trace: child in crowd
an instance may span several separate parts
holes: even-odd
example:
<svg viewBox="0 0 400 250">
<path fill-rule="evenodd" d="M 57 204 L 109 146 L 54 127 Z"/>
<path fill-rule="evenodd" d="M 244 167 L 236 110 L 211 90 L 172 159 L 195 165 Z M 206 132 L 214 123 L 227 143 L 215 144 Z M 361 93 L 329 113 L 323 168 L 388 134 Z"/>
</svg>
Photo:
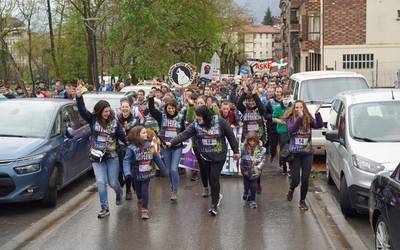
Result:
<svg viewBox="0 0 400 250">
<path fill-rule="evenodd" d="M 134 184 L 138 201 L 137 200 L 138 210 L 141 214 L 141 219 L 149 219 L 149 208 L 148 204 L 149 200 L 149 185 L 151 177 L 154 175 L 151 167 L 153 162 L 156 163 L 163 174 L 168 175 L 168 171 L 160 157 L 155 144 L 149 140 L 147 131 L 145 127 L 139 125 L 131 129 L 128 136 L 128 140 L 130 144 L 127 149 L 123 164 L 125 177 L 127 179 L 133 179 Z"/>
<path fill-rule="evenodd" d="M 257 204 L 255 200 L 256 196 L 257 188 L 257 180 L 260 176 L 263 162 L 266 152 L 266 149 L 262 146 L 262 142 L 256 132 L 249 132 L 247 135 L 241 150 L 241 157 L 240 166 L 243 177 L 244 189 L 243 200 L 248 201 L 251 208 L 257 208 Z"/>
</svg>

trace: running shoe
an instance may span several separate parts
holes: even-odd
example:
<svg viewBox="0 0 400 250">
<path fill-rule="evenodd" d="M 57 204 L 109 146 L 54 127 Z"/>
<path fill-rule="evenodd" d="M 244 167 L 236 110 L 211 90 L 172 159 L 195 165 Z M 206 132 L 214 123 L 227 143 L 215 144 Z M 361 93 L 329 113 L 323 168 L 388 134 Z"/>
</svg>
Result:
<svg viewBox="0 0 400 250">
<path fill-rule="evenodd" d="M 208 187 L 204 188 L 203 187 L 203 191 L 202 196 L 205 197 L 209 197 L 210 196 L 210 192 Z"/>
<path fill-rule="evenodd" d="M 309 208 L 305 202 L 306 201 L 302 200 L 299 202 L 299 208 L 304 211 L 307 211 Z"/>
<path fill-rule="evenodd" d="M 172 192 L 171 195 L 170 199 L 172 203 L 176 203 L 177 201 L 177 193 L 176 192 Z"/>
<path fill-rule="evenodd" d="M 216 207 L 215 208 L 213 207 L 211 208 L 210 208 L 208 212 L 209 212 L 209 214 L 213 216 L 217 216 L 218 215 L 218 211 Z"/>
<path fill-rule="evenodd" d="M 116 197 L 116 205 L 118 206 L 122 204 L 122 194 L 117 194 Z"/>
<path fill-rule="evenodd" d="M 142 209 L 141 212 L 141 218 L 145 220 L 150 218 L 149 214 L 149 210 L 147 209 Z"/>
<path fill-rule="evenodd" d="M 101 219 L 106 217 L 110 215 L 109 209 L 107 208 L 102 208 L 100 212 L 98 214 L 98 218 Z"/>
<path fill-rule="evenodd" d="M 251 201 L 249 205 L 251 207 L 249 208 L 256 209 L 257 208 L 257 204 L 256 201 Z"/>
<path fill-rule="evenodd" d="M 128 200 L 132 200 L 132 192 L 127 192 L 126 195 L 125 199 Z"/>
</svg>

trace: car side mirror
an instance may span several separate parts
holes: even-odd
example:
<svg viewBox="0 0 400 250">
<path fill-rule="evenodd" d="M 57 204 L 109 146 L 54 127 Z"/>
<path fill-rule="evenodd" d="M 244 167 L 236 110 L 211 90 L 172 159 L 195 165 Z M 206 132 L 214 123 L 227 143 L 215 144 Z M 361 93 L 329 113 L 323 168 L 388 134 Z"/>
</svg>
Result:
<svg viewBox="0 0 400 250">
<path fill-rule="evenodd" d="M 338 130 L 332 130 L 330 131 L 326 131 L 326 135 L 325 136 L 327 141 L 342 143 L 342 142 L 339 137 Z"/>
</svg>

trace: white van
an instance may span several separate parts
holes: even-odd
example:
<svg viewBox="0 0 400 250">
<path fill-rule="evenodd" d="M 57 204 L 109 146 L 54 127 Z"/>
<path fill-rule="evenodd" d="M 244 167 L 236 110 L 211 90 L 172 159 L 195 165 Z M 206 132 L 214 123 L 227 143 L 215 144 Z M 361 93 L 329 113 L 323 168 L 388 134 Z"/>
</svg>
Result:
<svg viewBox="0 0 400 250">
<path fill-rule="evenodd" d="M 320 155 L 325 155 L 325 136 L 326 126 L 329 116 L 329 112 L 331 108 L 333 99 L 338 93 L 349 90 L 368 89 L 369 87 L 367 81 L 364 76 L 353 72 L 325 71 L 314 71 L 312 72 L 305 72 L 293 74 L 290 78 L 290 84 L 293 91 L 293 100 L 303 100 L 306 104 L 311 114 L 314 114 L 318 106 L 322 103 L 324 104 L 320 110 L 324 123 L 324 127 L 321 129 L 312 129 L 312 142 L 315 154 Z"/>
</svg>

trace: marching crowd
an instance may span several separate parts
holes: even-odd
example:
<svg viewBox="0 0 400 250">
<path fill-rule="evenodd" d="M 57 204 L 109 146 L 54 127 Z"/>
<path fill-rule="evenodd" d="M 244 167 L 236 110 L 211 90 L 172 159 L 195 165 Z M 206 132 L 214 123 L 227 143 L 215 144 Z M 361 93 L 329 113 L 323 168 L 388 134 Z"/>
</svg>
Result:
<svg viewBox="0 0 400 250">
<path fill-rule="evenodd" d="M 107 186 L 111 186 L 116 194 L 116 204 L 121 205 L 124 193 L 121 186 L 125 184 L 125 200 L 131 200 L 134 192 L 137 197 L 137 205 L 141 218 L 146 219 L 150 218 L 149 207 L 149 182 L 159 169 L 161 175 L 169 177 L 171 185 L 171 202 L 176 203 L 178 199 L 180 177 L 178 169 L 184 142 L 190 139 L 200 172 L 200 177 L 203 187 L 202 197 L 211 197 L 211 205 L 208 212 L 213 216 L 217 215 L 222 196 L 220 189 L 220 176 L 227 157 L 227 141 L 234 154 L 234 159 L 238 161 L 243 180 L 243 200 L 252 208 L 257 208 L 256 195 L 262 192 L 261 180 L 263 167 L 266 161 L 272 162 L 276 156 L 279 160 L 281 175 L 288 175 L 291 180 L 286 199 L 292 201 L 294 189 L 301 183 L 299 207 L 303 210 L 309 210 L 305 200 L 308 190 L 308 183 L 313 161 L 313 151 L 311 141 L 311 129 L 323 127 L 323 122 L 318 108 L 315 114 L 310 114 L 304 101 L 291 101 L 291 90 L 287 79 L 263 76 L 264 77 L 243 77 L 240 82 L 233 80 L 224 80 L 207 84 L 201 83 L 172 89 L 165 84 L 153 88 L 146 97 L 143 90 L 137 91 L 136 99 L 128 98 L 121 99 L 119 111 L 114 112 L 106 100 L 100 100 L 91 111 L 86 109 L 83 94 L 90 90 L 81 79 L 75 87 L 70 85 L 63 88 L 61 82 L 55 82 L 53 91 L 42 91 L 45 86 L 39 86 L 32 97 L 48 97 L 76 99 L 80 115 L 89 123 L 91 129 L 90 156 L 99 193 L 101 209 L 97 218 L 103 218 L 110 215 L 107 193 Z M 2 85 L 0 94 L 6 98 L 23 97 L 24 91 L 17 90 L 14 94 L 8 86 Z M 233 131 L 237 127 L 242 127 L 242 135 L 238 143 Z M 97 91 L 113 91 L 104 83 Z M 113 89 L 117 90 L 124 86 L 122 82 Z M 193 181 L 197 177 L 194 170 Z"/>
</svg>

